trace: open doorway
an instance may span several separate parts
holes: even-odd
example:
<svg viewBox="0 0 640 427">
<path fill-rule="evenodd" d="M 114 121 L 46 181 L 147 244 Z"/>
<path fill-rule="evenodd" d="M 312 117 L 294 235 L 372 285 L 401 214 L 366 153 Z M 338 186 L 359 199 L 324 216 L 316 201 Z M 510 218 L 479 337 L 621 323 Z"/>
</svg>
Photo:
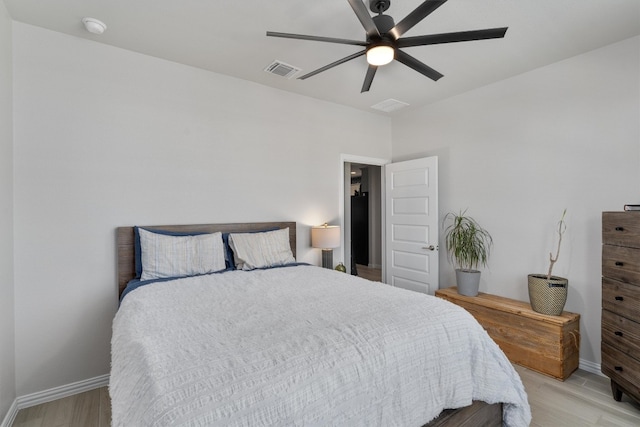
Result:
<svg viewBox="0 0 640 427">
<path fill-rule="evenodd" d="M 382 238 L 382 167 L 378 165 L 350 162 L 345 162 L 345 211 L 344 215 L 345 221 L 345 255 L 349 256 L 345 260 L 350 273 L 373 281 L 382 281 L 382 267 L 383 263 Z"/>
<path fill-rule="evenodd" d="M 439 239 L 438 206 L 438 160 L 436 156 L 393 163 L 389 160 L 342 154 L 340 160 L 341 175 L 339 193 L 340 224 L 343 231 L 342 254 L 347 271 L 351 273 L 351 191 L 352 164 L 357 168 L 376 166 L 380 179 L 371 180 L 371 176 L 377 176 L 369 171 L 369 184 L 374 186 L 368 188 L 369 204 L 374 206 L 368 216 L 378 214 L 379 227 L 374 219 L 369 222 L 369 246 L 380 247 L 379 258 L 370 258 L 368 267 L 377 264 L 372 259 L 379 259 L 381 264 L 382 282 L 394 286 L 430 294 L 439 288 L 439 268 L 438 245 Z M 376 201 L 372 201 L 374 195 L 380 198 Z M 355 267 L 357 274 L 359 264 L 355 263 Z M 380 233 L 376 238 L 375 231 Z"/>
</svg>

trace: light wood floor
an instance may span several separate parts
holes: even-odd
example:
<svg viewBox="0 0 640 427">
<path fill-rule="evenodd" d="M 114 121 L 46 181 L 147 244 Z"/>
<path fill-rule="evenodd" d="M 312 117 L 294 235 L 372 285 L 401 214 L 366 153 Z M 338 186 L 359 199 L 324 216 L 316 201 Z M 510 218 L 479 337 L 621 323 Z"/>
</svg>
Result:
<svg viewBox="0 0 640 427">
<path fill-rule="evenodd" d="M 593 374 L 579 369 L 563 382 L 554 379 L 514 364 L 525 386 L 532 412 L 532 420 L 531 427 L 593 427 L 597 426 L 618 427 L 640 426 L 640 407 L 624 395 L 621 403 L 613 400 L 610 389 L 610 382 L 608 378 Z"/>
<path fill-rule="evenodd" d="M 623 427 L 640 426 L 640 406 L 634 403 L 625 395 L 622 402 L 617 402 L 612 399 L 608 379 L 579 369 L 564 383 L 521 367 L 515 366 L 525 385 L 532 411 L 533 419 L 531 427 Z M 110 425 L 111 413 L 107 387 L 98 389 L 19 411 L 13 426 L 18 427 L 105 427 Z"/>
<path fill-rule="evenodd" d="M 111 406 L 107 386 L 78 394 L 51 402 L 38 405 L 20 410 L 14 420 L 13 427 L 109 427 L 111 423 Z"/>
<path fill-rule="evenodd" d="M 381 268 L 375 268 L 357 264 L 356 269 L 359 277 L 361 277 L 373 281 L 381 281 Z"/>
</svg>

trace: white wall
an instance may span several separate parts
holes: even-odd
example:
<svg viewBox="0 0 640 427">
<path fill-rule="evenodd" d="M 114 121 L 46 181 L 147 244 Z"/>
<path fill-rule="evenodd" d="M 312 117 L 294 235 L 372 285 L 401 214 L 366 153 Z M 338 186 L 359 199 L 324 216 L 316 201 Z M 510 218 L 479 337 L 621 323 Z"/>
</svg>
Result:
<svg viewBox="0 0 640 427">
<path fill-rule="evenodd" d="M 108 373 L 111 323 L 116 306 L 114 228 L 121 225 L 272 220 L 297 220 L 299 259 L 320 264 L 320 253 L 309 248 L 308 226 L 337 220 L 341 153 L 374 158 L 390 158 L 402 160 L 430 155 L 440 155 L 440 213 L 465 208 L 493 233 L 496 244 L 489 270 L 484 273 L 481 290 L 526 300 L 526 273 L 544 271 L 553 242 L 553 228 L 563 208 L 569 208 L 567 240 L 554 273 L 570 277 L 568 309 L 582 314 L 583 341 L 581 357 L 599 363 L 600 311 L 600 213 L 640 199 L 640 129 L 639 38 L 635 38 L 438 103 L 390 120 L 362 112 L 14 22 L 13 26 L 0 6 L 0 203 L 0 284 L 3 297 L 0 302 L 0 416 L 16 397 Z M 441 286 L 452 283 L 453 275 L 442 252 Z M 13 113 L 14 139 L 11 143 L 11 34 L 13 38 Z M 15 388 L 13 365 L 13 295 L 15 282 Z"/>
<path fill-rule="evenodd" d="M 340 153 L 390 158 L 391 123 L 385 118 L 77 38 L 14 22 L 15 236 L 16 383 L 18 396 L 105 374 L 109 372 L 111 323 L 117 304 L 115 269 L 115 227 L 122 225 L 285 220 L 298 221 L 298 259 L 320 264 L 320 252 L 310 248 L 309 226 L 337 219 L 341 178 Z"/>
<path fill-rule="evenodd" d="M 12 87 L 12 24 L 4 3 L 0 1 L 0 296 L 0 352 L 0 423 L 7 413 L 16 396 L 15 391 L 14 359 L 15 355 L 14 336 L 14 286 L 13 263 L 13 179 L 12 152 L 13 148 Z"/>
<path fill-rule="evenodd" d="M 491 232 L 495 243 L 489 268 L 482 273 L 481 291 L 528 301 L 526 274 L 547 272 L 549 252 L 554 248 L 554 228 L 563 210 L 567 208 L 568 229 L 554 274 L 569 278 L 569 297 L 564 309 L 581 314 L 581 358 L 600 364 L 601 256 L 601 211 L 622 210 L 624 203 L 640 203 L 640 37 L 635 37 L 438 103 L 393 120 L 393 159 L 397 161 L 430 155 L 439 155 L 440 214 L 469 208 L 469 213 Z M 441 251 L 441 288 L 455 284 L 453 269 L 447 262 L 445 251 Z"/>
</svg>

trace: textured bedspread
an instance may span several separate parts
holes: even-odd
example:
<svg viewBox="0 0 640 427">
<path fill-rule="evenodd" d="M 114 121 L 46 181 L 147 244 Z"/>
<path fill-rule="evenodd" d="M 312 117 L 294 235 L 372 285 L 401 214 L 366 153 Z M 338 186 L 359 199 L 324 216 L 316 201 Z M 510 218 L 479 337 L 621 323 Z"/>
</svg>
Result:
<svg viewBox="0 0 640 427">
<path fill-rule="evenodd" d="M 467 406 L 474 400 L 504 403 L 505 425 L 526 426 L 530 421 L 530 410 L 521 380 L 499 348 L 467 312 L 443 300 L 309 265 L 249 272 L 239 271 L 152 284 L 132 291 L 123 301 L 113 323 L 111 383 L 113 426 L 420 426 L 436 417 L 443 409 Z"/>
</svg>

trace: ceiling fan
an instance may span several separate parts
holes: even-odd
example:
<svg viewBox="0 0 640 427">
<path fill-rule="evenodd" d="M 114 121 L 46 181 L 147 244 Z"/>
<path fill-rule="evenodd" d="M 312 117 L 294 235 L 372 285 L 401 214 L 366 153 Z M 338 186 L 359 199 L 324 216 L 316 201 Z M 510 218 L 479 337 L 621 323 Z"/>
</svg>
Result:
<svg viewBox="0 0 640 427">
<path fill-rule="evenodd" d="M 391 16 L 383 14 L 390 6 L 390 0 L 369 0 L 369 9 L 378 15 L 372 17 L 367 10 L 362 0 L 347 0 L 364 28 L 366 32 L 366 41 L 362 41 L 328 37 L 275 32 L 267 31 L 266 36 L 316 41 L 361 46 L 365 49 L 329 64 L 302 76 L 298 79 L 306 79 L 341 64 L 366 54 L 368 66 L 361 93 L 369 90 L 378 67 L 389 63 L 394 59 L 435 81 L 444 76 L 399 48 L 498 38 L 503 38 L 508 27 L 437 34 L 409 37 L 400 37 L 405 33 L 447 1 L 448 0 L 426 0 L 396 25 Z"/>
</svg>

